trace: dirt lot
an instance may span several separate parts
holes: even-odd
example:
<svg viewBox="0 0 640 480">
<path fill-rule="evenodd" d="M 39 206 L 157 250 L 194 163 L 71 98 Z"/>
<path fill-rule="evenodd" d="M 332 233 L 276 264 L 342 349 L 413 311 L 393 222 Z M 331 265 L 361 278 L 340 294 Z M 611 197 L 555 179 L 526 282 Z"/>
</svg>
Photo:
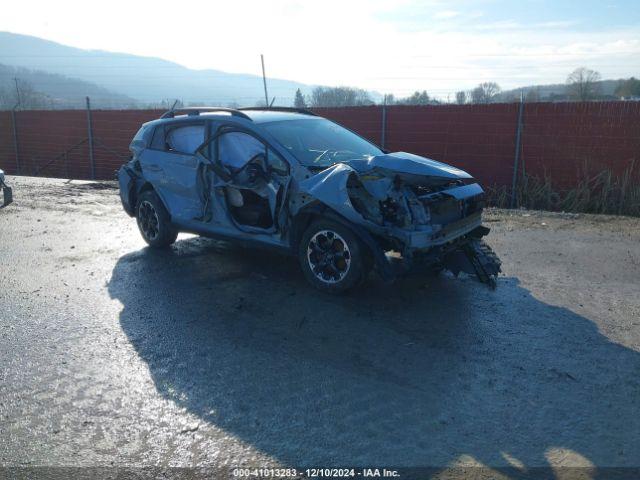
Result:
<svg viewBox="0 0 640 480">
<path fill-rule="evenodd" d="M 375 278 L 349 296 L 333 298 L 308 288 L 294 260 L 184 235 L 169 252 L 147 250 L 133 221 L 122 212 L 114 185 L 12 177 L 16 202 L 0 214 L 0 465 L 311 466 L 435 466 L 483 465 L 498 470 L 512 467 L 521 472 L 536 466 L 640 467 L 640 219 L 495 210 L 486 214 L 490 243 L 503 260 L 504 273 L 495 292 L 467 277 L 455 279 L 447 275 L 405 279 L 389 287 Z"/>
</svg>

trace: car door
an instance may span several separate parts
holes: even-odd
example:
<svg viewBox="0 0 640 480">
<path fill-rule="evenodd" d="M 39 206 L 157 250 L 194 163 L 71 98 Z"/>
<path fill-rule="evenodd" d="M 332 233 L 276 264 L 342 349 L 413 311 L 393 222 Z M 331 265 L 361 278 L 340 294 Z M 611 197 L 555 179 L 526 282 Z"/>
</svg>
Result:
<svg viewBox="0 0 640 480">
<path fill-rule="evenodd" d="M 188 222 L 202 216 L 203 205 L 201 193 L 197 187 L 203 165 L 196 153 L 197 148 L 205 141 L 206 130 L 204 121 L 197 122 L 181 122 L 162 124 L 156 127 L 151 143 L 150 148 L 146 149 L 140 159 L 140 163 L 146 179 L 152 184 L 167 208 L 174 222 Z"/>
<path fill-rule="evenodd" d="M 290 178 L 290 168 L 287 162 L 266 142 L 253 132 L 234 126 L 224 125 L 217 130 L 208 143 L 201 148 L 201 152 L 211 158 L 211 174 L 213 178 L 213 184 L 217 193 L 214 208 L 220 209 L 224 216 L 231 219 L 235 227 L 246 232 L 274 232 L 278 230 L 284 201 Z M 252 212 L 250 207 L 255 208 L 262 203 L 270 218 L 269 222 L 248 220 L 251 215 L 260 213 Z M 214 219 L 223 217 L 214 211 L 212 215 Z"/>
</svg>

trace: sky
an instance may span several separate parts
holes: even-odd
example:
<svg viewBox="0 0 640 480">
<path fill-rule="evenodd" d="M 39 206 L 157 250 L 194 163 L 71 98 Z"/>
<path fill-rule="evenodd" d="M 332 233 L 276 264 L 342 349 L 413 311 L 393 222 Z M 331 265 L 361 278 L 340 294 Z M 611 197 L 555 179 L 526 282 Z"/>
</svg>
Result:
<svg viewBox="0 0 640 480">
<path fill-rule="evenodd" d="M 543 83 L 562 83 L 573 69 L 583 66 L 599 71 L 603 78 L 640 77 L 640 0 L 599 1 L 537 0 L 526 1 L 468 0 L 328 0 L 304 1 L 296 0 L 152 1 L 111 0 L 107 2 L 47 1 L 20 0 L 5 2 L 0 20 L 0 30 L 37 36 L 79 48 L 104 50 L 164 58 L 191 68 L 261 74 L 260 55 L 264 53 L 267 75 L 312 84 L 354 86 L 402 97 L 418 90 L 427 90 L 431 95 L 445 99 L 485 81 L 495 81 L 504 89 Z"/>
</svg>

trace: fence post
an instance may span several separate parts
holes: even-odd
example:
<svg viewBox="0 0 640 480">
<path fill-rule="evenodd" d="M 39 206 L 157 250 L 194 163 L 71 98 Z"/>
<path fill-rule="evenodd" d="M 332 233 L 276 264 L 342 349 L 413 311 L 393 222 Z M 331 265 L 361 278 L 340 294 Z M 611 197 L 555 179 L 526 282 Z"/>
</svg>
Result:
<svg viewBox="0 0 640 480">
<path fill-rule="evenodd" d="M 88 127 L 88 136 L 89 154 L 91 174 L 91 179 L 95 181 L 95 170 L 94 151 L 94 147 L 92 125 L 92 119 L 90 103 L 90 99 L 87 95 L 86 100 L 87 119 Z"/>
<path fill-rule="evenodd" d="M 516 134 L 514 164 L 512 183 L 510 208 L 516 208 L 516 196 L 517 178 L 519 161 L 520 151 L 521 136 L 522 126 L 522 121 L 524 105 L 524 96 L 521 90 L 520 102 L 519 104 Z"/>
<path fill-rule="evenodd" d="M 15 109 L 12 109 L 11 113 L 12 123 L 13 134 L 14 148 L 16 167 L 16 172 L 18 175 L 21 173 L 20 164 L 19 152 L 18 137 L 17 129 L 16 116 Z"/>
<path fill-rule="evenodd" d="M 386 113 L 387 95 L 385 94 L 383 98 L 383 101 L 381 113 L 381 145 L 382 149 L 385 149 L 386 137 Z"/>
</svg>

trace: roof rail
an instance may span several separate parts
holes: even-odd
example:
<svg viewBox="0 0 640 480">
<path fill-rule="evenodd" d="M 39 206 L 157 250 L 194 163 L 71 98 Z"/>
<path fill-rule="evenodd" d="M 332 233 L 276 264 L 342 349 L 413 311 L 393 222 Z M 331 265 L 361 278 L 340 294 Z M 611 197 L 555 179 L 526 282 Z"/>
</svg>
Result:
<svg viewBox="0 0 640 480">
<path fill-rule="evenodd" d="M 173 118 L 177 115 L 200 116 L 202 113 L 219 112 L 226 112 L 232 115 L 251 120 L 249 116 L 242 112 L 236 109 L 223 107 L 188 107 L 184 108 L 173 109 L 166 112 L 159 118 L 163 119 L 168 118 Z"/>
<path fill-rule="evenodd" d="M 315 113 L 307 109 L 291 107 L 283 107 L 275 106 L 273 107 L 245 107 L 238 109 L 242 111 L 244 110 L 265 111 L 277 111 L 297 113 L 309 115 L 313 116 L 317 116 Z"/>
</svg>

